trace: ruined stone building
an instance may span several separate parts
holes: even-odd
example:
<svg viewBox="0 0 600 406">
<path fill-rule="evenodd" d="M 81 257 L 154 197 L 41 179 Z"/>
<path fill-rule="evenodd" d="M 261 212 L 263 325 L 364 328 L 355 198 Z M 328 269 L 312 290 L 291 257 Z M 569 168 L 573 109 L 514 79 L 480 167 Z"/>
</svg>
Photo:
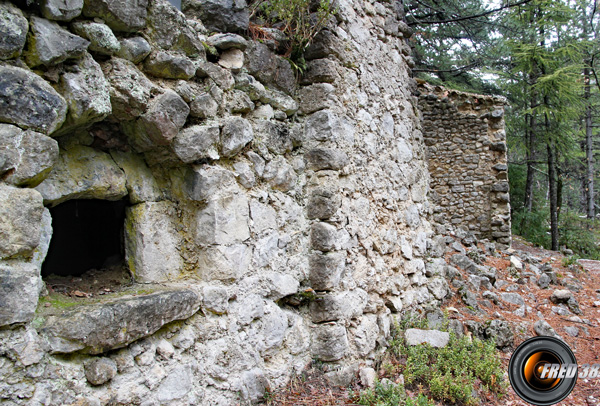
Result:
<svg viewBox="0 0 600 406">
<path fill-rule="evenodd" d="M 411 77 L 410 34 L 398 3 L 339 0 L 335 16 L 306 51 L 307 69 L 299 76 L 281 53 L 281 43 L 267 37 L 254 41 L 248 32 L 249 12 L 244 0 L 182 0 L 182 13 L 167 0 L 51 0 L 7 2 L 0 0 L 0 400 L 7 405 L 230 405 L 257 402 L 267 389 L 281 386 L 315 359 L 323 362 L 330 378 L 341 383 L 352 378 L 360 365 L 370 365 L 387 345 L 394 316 L 406 310 L 438 306 L 449 292 L 436 246 L 444 229 L 463 227 L 480 236 L 506 244 L 510 238 L 502 100 L 418 87 Z M 130 279 L 118 286 L 104 284 L 123 268 Z M 90 281 L 90 289 L 82 290 L 81 280 Z M 76 285 L 60 286 L 59 279 Z"/>
</svg>

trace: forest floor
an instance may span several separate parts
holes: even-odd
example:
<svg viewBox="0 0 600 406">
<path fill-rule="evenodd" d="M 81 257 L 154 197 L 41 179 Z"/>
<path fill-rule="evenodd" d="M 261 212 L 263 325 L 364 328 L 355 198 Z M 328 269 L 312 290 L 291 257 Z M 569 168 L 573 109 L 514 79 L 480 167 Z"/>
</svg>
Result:
<svg viewBox="0 0 600 406">
<path fill-rule="evenodd" d="M 600 261 L 580 260 L 574 263 L 560 253 L 532 246 L 518 237 L 514 237 L 512 248 L 481 258 L 482 264 L 497 269 L 497 280 L 507 281 L 493 291 L 499 295 L 505 292 L 517 293 L 525 300 L 525 316 L 515 315 L 518 306 L 501 301 L 496 304 L 489 301 L 480 307 L 480 311 L 474 312 L 463 303 L 455 289 L 451 298 L 442 304 L 442 310 L 447 309 L 451 317 L 464 322 L 468 320 L 481 321 L 499 319 L 509 322 L 514 334 L 514 343 L 510 348 L 498 352 L 503 364 L 504 371 L 508 371 L 508 364 L 513 351 L 526 339 L 537 336 L 533 326 L 536 321 L 544 319 L 553 327 L 554 331 L 566 341 L 575 354 L 579 365 L 600 363 Z M 323 373 L 316 367 L 305 372 L 301 378 L 293 379 L 288 386 L 270 394 L 267 404 L 271 406 L 293 406 L 357 405 L 356 392 L 362 390 L 358 379 L 349 387 L 337 387 L 330 384 Z M 570 406 L 600 406 L 600 378 L 594 379 L 579 379 L 570 395 L 557 405 Z M 579 305 L 581 313 L 576 315 L 569 311 L 564 305 L 556 306 L 549 299 L 555 290 L 568 288 L 572 292 Z M 507 385 L 506 393 L 499 399 L 494 398 L 482 399 L 480 404 L 494 406 L 529 406 Z M 548 268 L 549 263 L 559 281 L 542 290 L 536 281 L 540 266 Z M 516 274 L 510 262 L 511 255 L 523 261 L 524 268 L 520 274 Z M 445 257 L 449 263 L 454 252 L 448 252 Z M 438 401 L 436 405 L 443 406 L 449 403 Z M 479 252 L 483 252 L 483 246 L 479 244 Z"/>
</svg>

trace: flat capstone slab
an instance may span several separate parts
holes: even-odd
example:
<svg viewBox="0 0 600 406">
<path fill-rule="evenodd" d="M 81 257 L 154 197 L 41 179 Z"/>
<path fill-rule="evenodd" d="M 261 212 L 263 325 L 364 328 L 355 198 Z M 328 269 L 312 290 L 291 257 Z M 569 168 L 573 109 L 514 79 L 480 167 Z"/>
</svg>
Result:
<svg viewBox="0 0 600 406">
<path fill-rule="evenodd" d="M 138 296 L 123 298 L 99 304 L 86 304 L 75 307 L 61 314 L 49 316 L 43 323 L 38 333 L 46 339 L 51 353 L 70 353 L 78 351 L 90 354 L 99 354 L 114 349 L 123 347 L 141 338 L 149 336 L 171 321 L 187 319 L 196 313 L 200 307 L 200 296 L 192 290 L 169 290 Z"/>
</svg>

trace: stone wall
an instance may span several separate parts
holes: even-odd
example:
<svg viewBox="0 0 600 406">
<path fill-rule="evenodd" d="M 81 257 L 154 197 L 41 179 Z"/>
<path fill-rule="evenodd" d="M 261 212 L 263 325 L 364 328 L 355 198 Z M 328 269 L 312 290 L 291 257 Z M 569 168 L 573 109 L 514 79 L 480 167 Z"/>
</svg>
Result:
<svg viewBox="0 0 600 406">
<path fill-rule="evenodd" d="M 434 209 L 433 221 L 443 226 L 462 227 L 472 232 L 479 238 L 486 238 L 506 245 L 510 244 L 511 237 L 506 135 L 504 129 L 504 106 L 506 102 L 504 98 L 470 94 L 424 84 L 419 84 L 419 104 L 422 115 L 422 129 L 425 139 L 431 183 L 430 199 Z"/>
<path fill-rule="evenodd" d="M 0 1 L 0 342 L 0 398 L 6 405 L 226 405 L 256 402 L 268 387 L 279 387 L 313 360 L 320 360 L 335 382 L 349 382 L 359 365 L 370 365 L 387 344 L 394 313 L 440 303 L 448 291 L 437 262 L 425 261 L 438 253 L 429 222 L 428 177 L 424 145 L 409 67 L 408 27 L 403 23 L 399 3 L 339 0 L 337 14 L 306 51 L 307 71 L 298 79 L 274 40 L 253 41 L 247 36 L 248 10 L 244 1 L 183 0 L 184 15 L 164 0 L 121 2 L 109 0 L 41 0 L 37 6 Z M 50 300 L 39 273 L 54 233 L 49 208 L 72 199 L 127 200 L 124 239 L 127 265 L 136 284 L 129 291 L 62 303 Z"/>
</svg>

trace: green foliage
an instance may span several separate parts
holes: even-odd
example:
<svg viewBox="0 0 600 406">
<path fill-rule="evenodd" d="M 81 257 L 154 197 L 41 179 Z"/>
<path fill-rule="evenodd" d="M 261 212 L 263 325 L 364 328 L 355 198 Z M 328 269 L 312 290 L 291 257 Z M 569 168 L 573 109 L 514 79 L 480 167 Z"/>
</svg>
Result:
<svg viewBox="0 0 600 406">
<path fill-rule="evenodd" d="M 387 376 L 403 374 L 406 387 L 419 392 L 417 399 L 411 399 L 406 396 L 404 387 L 399 385 L 376 383 L 375 388 L 366 390 L 360 393 L 358 403 L 362 405 L 377 406 L 406 405 L 427 406 L 436 404 L 429 398 L 444 402 L 467 405 L 476 405 L 480 401 L 474 394 L 475 388 L 484 393 L 492 393 L 500 397 L 505 392 L 507 385 L 503 378 L 504 372 L 494 341 L 483 341 L 465 336 L 459 338 L 450 330 L 450 343 L 445 348 L 434 348 L 428 345 L 405 346 L 403 331 L 408 328 L 427 328 L 427 320 L 410 313 L 394 326 L 392 339 L 386 359 L 391 360 L 383 364 Z M 446 314 L 440 330 L 449 330 Z"/>
<path fill-rule="evenodd" d="M 412 328 L 422 329 L 426 329 L 428 326 L 428 321 L 424 318 L 419 315 L 420 314 L 410 312 L 410 313 L 405 314 L 403 318 L 399 321 L 395 327 L 394 327 L 397 334 L 400 334 L 400 330 L 401 331 Z"/>
<path fill-rule="evenodd" d="M 444 86 L 459 90 L 486 93 L 498 93 L 497 88 L 481 78 L 481 73 L 487 69 L 483 66 L 496 58 L 489 54 L 493 44 L 500 39 L 493 34 L 493 15 L 487 14 L 489 2 L 478 0 L 446 0 L 442 2 L 435 0 L 407 0 L 403 2 L 407 23 L 415 32 L 412 39 L 414 47 L 415 72 L 425 80 L 443 82 Z M 466 16 L 479 16 L 474 18 L 465 19 Z"/>
<path fill-rule="evenodd" d="M 578 255 L 572 255 L 567 257 L 566 258 L 565 256 L 561 262 L 564 267 L 570 267 L 574 265 L 576 265 L 578 260 L 581 259 Z"/>
<path fill-rule="evenodd" d="M 561 223 L 560 227 L 561 233 L 561 238 L 560 243 L 573 251 L 578 256 L 590 259 L 600 260 L 600 232 L 598 220 L 591 220 L 581 217 L 573 212 L 566 212 L 561 215 Z"/>
<path fill-rule="evenodd" d="M 358 400 L 356 400 L 357 404 L 367 406 L 396 406 L 400 405 L 411 406 L 435 406 L 435 403 L 423 394 L 419 394 L 415 399 L 411 398 L 406 395 L 404 387 L 401 385 L 395 384 L 388 382 L 382 382 L 377 380 L 373 389 L 369 388 L 357 394 Z"/>
<path fill-rule="evenodd" d="M 419 394 L 416 399 L 408 398 L 406 401 L 405 406 L 435 406 L 435 403 L 424 395 L 423 394 Z"/>
<path fill-rule="evenodd" d="M 472 339 L 466 336 L 458 338 L 450 331 L 451 338 L 450 343 L 445 347 L 440 349 L 425 345 L 405 347 L 396 345 L 395 348 L 401 348 L 399 356 L 406 358 L 406 364 L 403 372 L 407 385 L 415 384 L 429 386 L 429 390 L 435 399 L 470 405 L 478 404 L 477 398 L 473 397 L 473 391 L 477 382 L 481 382 L 484 391 L 490 391 L 501 394 L 504 390 L 502 379 L 503 374 L 501 361 L 497 354 L 494 341 L 485 342 L 476 338 Z"/>
<path fill-rule="evenodd" d="M 389 383 L 384 384 L 377 380 L 373 389 L 366 389 L 359 394 L 358 404 L 368 406 L 396 406 L 405 401 L 406 397 L 405 391 L 403 386 Z"/>
<path fill-rule="evenodd" d="M 524 209 L 513 213 L 512 220 L 512 233 L 521 236 L 526 240 L 536 245 L 541 246 L 546 248 L 550 247 L 551 241 L 549 230 L 549 214 L 547 210 L 539 209 L 536 208 L 530 212 Z"/>
<path fill-rule="evenodd" d="M 561 213 L 559 226 L 560 234 L 560 245 L 569 248 L 575 253 L 574 260 L 581 258 L 593 259 L 600 260 L 600 222 L 594 219 L 590 220 L 572 211 L 566 211 Z M 549 232 L 549 223 L 547 211 L 543 207 L 539 209 L 535 209 L 530 212 L 523 210 L 513 213 L 512 224 L 512 230 L 513 234 L 522 236 L 526 240 L 537 245 L 549 248 L 551 244 Z M 570 263 L 564 266 L 571 265 Z"/>
<path fill-rule="evenodd" d="M 320 30 L 325 27 L 329 20 L 336 12 L 332 5 L 332 0 L 320 0 L 316 9 L 311 10 L 311 0 L 259 0 L 251 4 L 253 14 L 259 16 L 264 19 L 265 23 L 281 30 L 287 37 L 289 41 L 289 48 L 288 53 L 297 68 L 302 68 L 304 65 L 303 54 L 305 50 L 315 37 Z"/>
</svg>

